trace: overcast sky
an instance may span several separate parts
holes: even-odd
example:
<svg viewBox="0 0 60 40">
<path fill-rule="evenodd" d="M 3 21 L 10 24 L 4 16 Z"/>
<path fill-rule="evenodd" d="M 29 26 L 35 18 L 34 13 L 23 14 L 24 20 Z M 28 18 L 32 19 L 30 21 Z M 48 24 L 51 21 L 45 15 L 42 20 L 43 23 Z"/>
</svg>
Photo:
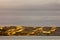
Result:
<svg viewBox="0 0 60 40">
<path fill-rule="evenodd" d="M 60 16 L 60 0 L 0 0 L 0 25 L 27 25 L 28 26 L 39 25 L 37 26 L 42 25 L 55 25 L 60 26 L 60 18 L 59 20 Z"/>
</svg>

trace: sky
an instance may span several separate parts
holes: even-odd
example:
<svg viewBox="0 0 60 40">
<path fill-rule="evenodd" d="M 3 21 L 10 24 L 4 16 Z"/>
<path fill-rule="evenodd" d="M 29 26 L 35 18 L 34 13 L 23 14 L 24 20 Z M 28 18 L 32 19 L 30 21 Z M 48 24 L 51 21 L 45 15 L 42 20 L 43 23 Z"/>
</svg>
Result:
<svg viewBox="0 0 60 40">
<path fill-rule="evenodd" d="M 0 0 L 0 25 L 20 25 L 31 26 L 35 26 L 33 25 L 38 26 L 45 25 L 43 26 L 52 25 L 60 26 L 60 18 L 59 20 L 60 16 L 60 0 Z"/>
</svg>

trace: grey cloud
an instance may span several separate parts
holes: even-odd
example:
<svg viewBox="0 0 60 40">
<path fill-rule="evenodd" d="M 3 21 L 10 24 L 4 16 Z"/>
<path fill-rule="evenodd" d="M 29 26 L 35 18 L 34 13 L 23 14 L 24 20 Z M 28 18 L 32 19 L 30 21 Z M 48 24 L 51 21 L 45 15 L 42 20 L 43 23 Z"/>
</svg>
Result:
<svg viewBox="0 0 60 40">
<path fill-rule="evenodd" d="M 59 23 L 60 25 L 60 18 L 59 20 L 60 16 L 60 0 L 0 0 L 0 24 L 3 25 L 51 25 L 52 24 L 53 25 L 54 24 L 58 26 L 60 26 Z"/>
</svg>

